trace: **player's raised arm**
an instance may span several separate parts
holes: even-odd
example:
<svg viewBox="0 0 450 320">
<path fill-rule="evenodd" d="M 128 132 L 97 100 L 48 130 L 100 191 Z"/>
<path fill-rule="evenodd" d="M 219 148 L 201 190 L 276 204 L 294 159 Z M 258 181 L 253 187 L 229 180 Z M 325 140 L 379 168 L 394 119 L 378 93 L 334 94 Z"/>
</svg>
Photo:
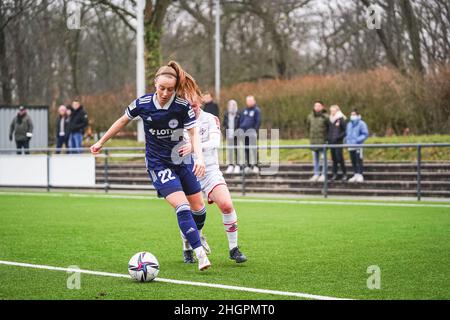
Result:
<svg viewBox="0 0 450 320">
<path fill-rule="evenodd" d="M 130 118 L 126 115 L 124 115 L 118 119 L 96 143 L 90 147 L 91 153 L 96 154 L 98 154 L 103 146 L 110 138 L 114 136 L 119 132 L 130 122 Z"/>
</svg>

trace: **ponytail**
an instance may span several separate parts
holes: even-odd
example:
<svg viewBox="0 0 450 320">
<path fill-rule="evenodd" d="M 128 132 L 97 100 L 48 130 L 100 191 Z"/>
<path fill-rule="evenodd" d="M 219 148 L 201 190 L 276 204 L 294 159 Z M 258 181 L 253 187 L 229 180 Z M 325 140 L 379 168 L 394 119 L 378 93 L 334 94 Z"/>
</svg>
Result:
<svg viewBox="0 0 450 320">
<path fill-rule="evenodd" d="M 201 99 L 201 92 L 194 78 L 181 67 L 177 62 L 172 60 L 167 65 L 162 67 L 158 70 L 156 74 L 155 79 L 161 75 L 167 75 L 175 77 L 177 81 L 175 88 L 178 96 L 187 100 L 191 103 L 193 103 Z"/>
</svg>

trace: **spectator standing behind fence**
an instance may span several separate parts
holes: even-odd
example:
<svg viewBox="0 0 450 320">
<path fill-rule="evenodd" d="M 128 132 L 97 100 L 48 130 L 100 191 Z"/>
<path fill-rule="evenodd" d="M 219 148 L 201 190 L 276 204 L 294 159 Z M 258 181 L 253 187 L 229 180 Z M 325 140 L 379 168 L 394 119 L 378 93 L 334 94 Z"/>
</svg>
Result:
<svg viewBox="0 0 450 320">
<path fill-rule="evenodd" d="M 69 149 L 69 137 L 70 133 L 69 122 L 68 109 L 65 105 L 61 105 L 58 109 L 58 116 L 56 122 L 56 148 L 58 149 L 56 152 L 58 155 L 61 151 L 60 148 L 64 146 Z"/>
<path fill-rule="evenodd" d="M 254 96 L 249 95 L 246 99 L 246 104 L 247 106 L 241 114 L 239 124 L 239 128 L 243 130 L 245 134 L 244 142 L 245 146 L 245 173 L 249 173 L 253 170 L 253 173 L 259 173 L 258 160 L 257 139 L 258 135 L 258 131 L 260 127 L 261 121 L 261 113 L 260 109 L 257 105 L 256 101 Z"/>
<path fill-rule="evenodd" d="M 210 113 L 214 115 L 219 118 L 219 108 L 217 104 L 213 101 L 213 97 L 211 93 L 207 92 L 203 94 L 203 98 L 204 104 L 203 111 L 206 112 Z"/>
<path fill-rule="evenodd" d="M 328 134 L 328 143 L 334 145 L 343 144 L 344 139 L 346 135 L 346 117 L 341 111 L 339 105 L 334 105 L 330 107 L 330 120 Z M 338 176 L 338 166 L 340 166 L 342 173 L 342 181 L 347 181 L 347 174 L 344 157 L 343 156 L 343 148 L 330 148 L 333 164 L 333 177 L 329 180 L 333 181 L 337 180 Z"/>
<path fill-rule="evenodd" d="M 351 113 L 350 121 L 347 125 L 345 143 L 348 144 L 363 144 L 368 137 L 368 128 L 366 124 L 362 119 L 357 109 L 354 109 Z M 349 148 L 349 151 L 352 163 L 354 175 L 348 182 L 364 182 L 363 173 L 363 148 Z"/>
<path fill-rule="evenodd" d="M 234 100 L 229 100 L 227 104 L 227 110 L 224 116 L 222 127 L 225 129 L 225 136 L 227 148 L 226 158 L 228 166 L 226 172 L 227 174 L 240 172 L 240 167 L 237 161 L 237 156 L 238 152 L 237 148 L 238 144 L 238 139 L 235 134 L 235 130 L 239 129 L 240 114 L 238 108 L 238 103 Z"/>
<path fill-rule="evenodd" d="M 32 137 L 33 129 L 33 124 L 31 119 L 27 112 L 26 108 L 20 105 L 17 115 L 14 117 L 10 126 L 9 136 L 9 140 L 12 141 L 14 133 L 14 139 L 16 143 L 17 150 L 17 154 L 22 154 L 22 147 L 24 150 L 25 154 L 29 154 L 29 143 Z"/>
<path fill-rule="evenodd" d="M 310 143 L 312 145 L 321 145 L 326 144 L 328 136 L 329 122 L 329 118 L 323 102 L 319 101 L 315 101 L 313 108 L 313 111 L 308 115 L 307 120 L 307 131 L 309 135 Z M 313 157 L 313 175 L 309 180 L 315 182 L 323 182 L 325 178 L 325 168 L 323 164 L 323 160 L 325 156 L 322 148 L 311 148 Z M 320 166 L 322 166 L 322 170 L 320 170 Z"/>
<path fill-rule="evenodd" d="M 88 117 L 83 107 L 77 99 L 72 102 L 72 112 L 70 118 L 70 138 L 69 142 L 70 148 L 81 148 L 83 139 L 84 132 L 88 124 Z M 80 149 L 73 152 L 76 153 L 81 153 Z"/>
</svg>

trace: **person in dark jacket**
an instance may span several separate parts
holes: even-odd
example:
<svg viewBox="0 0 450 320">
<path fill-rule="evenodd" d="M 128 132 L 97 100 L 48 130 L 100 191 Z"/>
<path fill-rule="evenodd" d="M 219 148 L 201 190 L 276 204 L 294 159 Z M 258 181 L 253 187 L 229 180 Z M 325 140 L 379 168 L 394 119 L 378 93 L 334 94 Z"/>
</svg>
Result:
<svg viewBox="0 0 450 320">
<path fill-rule="evenodd" d="M 328 136 L 329 120 L 325 106 L 322 101 L 316 101 L 314 104 L 313 111 L 308 115 L 306 123 L 308 133 L 311 145 L 321 145 L 326 144 Z M 313 175 L 309 180 L 315 182 L 323 182 L 325 178 L 325 166 L 319 161 L 324 159 L 323 149 L 319 148 L 311 148 L 313 157 Z M 322 166 L 322 170 L 320 170 L 320 166 Z"/>
<path fill-rule="evenodd" d="M 261 121 L 261 113 L 260 109 L 257 105 L 256 101 L 254 96 L 249 95 L 246 99 L 246 104 L 247 106 L 241 114 L 239 125 L 239 128 L 243 130 L 245 134 L 245 138 L 244 142 L 245 146 L 245 163 L 246 167 L 244 169 L 246 173 L 253 171 L 253 173 L 259 173 L 258 160 L 257 139 L 258 135 L 258 131 L 260 127 Z"/>
<path fill-rule="evenodd" d="M 69 122 L 68 109 L 65 105 L 61 105 L 58 109 L 58 116 L 56 120 L 56 127 L 55 125 L 56 131 L 56 148 L 59 149 L 55 152 L 58 154 L 62 151 L 58 150 L 63 146 L 65 145 L 66 148 L 69 148 L 69 139 L 70 133 Z"/>
<path fill-rule="evenodd" d="M 341 111 L 339 105 L 334 105 L 330 107 L 330 124 L 328 132 L 328 143 L 334 145 L 342 144 L 346 134 L 346 117 Z M 337 180 L 338 168 L 339 165 L 343 174 L 342 181 L 347 181 L 347 172 L 343 155 L 343 148 L 331 148 L 331 153 L 333 164 L 333 175 L 331 181 Z"/>
<path fill-rule="evenodd" d="M 31 139 L 33 131 L 33 123 L 27 112 L 26 107 L 20 106 L 17 114 L 12 121 L 9 132 L 9 140 L 12 141 L 13 139 L 13 133 L 14 135 L 14 139 L 16 143 L 17 150 L 17 154 L 22 154 L 22 147 L 24 150 L 25 154 L 29 154 L 29 143 Z"/>
<path fill-rule="evenodd" d="M 235 133 L 235 130 L 239 129 L 240 115 L 237 102 L 234 100 L 229 100 L 227 104 L 227 112 L 225 113 L 222 126 L 225 130 L 225 136 L 227 144 L 227 147 L 235 149 L 227 149 L 227 162 L 228 166 L 226 172 L 228 174 L 235 172 L 236 173 L 240 173 L 240 167 L 237 163 L 237 154 L 238 138 Z"/>
<path fill-rule="evenodd" d="M 69 142 L 70 148 L 74 149 L 81 148 L 83 139 L 84 132 L 88 124 L 88 117 L 83 107 L 77 99 L 72 102 L 72 108 L 73 110 L 71 114 L 69 126 L 70 126 L 70 138 Z M 81 153 L 81 150 L 75 150 L 74 153 Z"/>
<path fill-rule="evenodd" d="M 211 93 L 207 92 L 203 94 L 203 98 L 204 104 L 203 111 L 206 112 L 210 113 L 214 115 L 219 118 L 219 108 L 217 104 L 213 101 L 213 97 Z"/>
</svg>

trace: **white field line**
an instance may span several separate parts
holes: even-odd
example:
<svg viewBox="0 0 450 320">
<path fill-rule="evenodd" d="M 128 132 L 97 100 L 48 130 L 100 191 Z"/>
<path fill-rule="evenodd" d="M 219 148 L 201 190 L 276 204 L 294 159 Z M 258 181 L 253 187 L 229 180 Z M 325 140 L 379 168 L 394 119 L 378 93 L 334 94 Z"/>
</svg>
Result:
<svg viewBox="0 0 450 320">
<path fill-rule="evenodd" d="M 275 295 L 297 297 L 319 300 L 349 300 L 340 298 L 317 295 L 295 292 L 290 292 L 271 290 L 245 287 L 199 282 L 179 280 L 161 278 L 157 278 L 153 281 L 184 285 L 197 286 L 214 288 L 246 292 Z M 126 278 L 131 280 L 129 275 L 105 272 L 95 271 L 80 269 L 66 268 L 43 265 L 6 261 L 0 260 L 0 264 L 5 265 L 31 268 L 76 273 L 76 272 L 85 274 L 121 278 Z"/>
<path fill-rule="evenodd" d="M 403 207 L 414 207 L 437 208 L 450 208 L 450 204 L 432 204 L 414 203 L 366 202 L 355 202 L 333 201 L 298 200 L 261 199 L 253 199 L 233 198 L 233 202 L 262 203 L 278 204 L 321 205 L 332 205 L 355 206 Z M 4 195 L 33 196 L 56 197 L 65 197 L 88 198 L 99 198 L 122 199 L 149 200 L 164 200 L 154 196 L 124 195 L 107 195 L 93 194 L 71 193 L 49 193 L 27 192 L 4 192 L 0 191 L 0 196 Z"/>
</svg>

